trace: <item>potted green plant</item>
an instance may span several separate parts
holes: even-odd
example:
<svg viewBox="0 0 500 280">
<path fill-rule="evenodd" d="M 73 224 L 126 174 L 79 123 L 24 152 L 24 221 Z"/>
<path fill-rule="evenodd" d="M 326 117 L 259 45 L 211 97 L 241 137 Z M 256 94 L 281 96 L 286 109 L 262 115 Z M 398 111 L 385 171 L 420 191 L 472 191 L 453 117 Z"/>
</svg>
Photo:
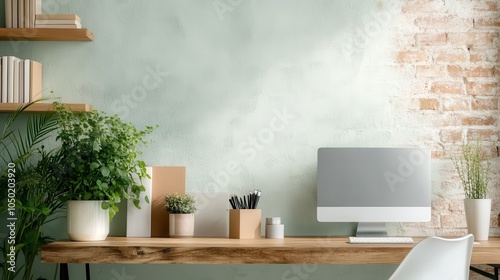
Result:
<svg viewBox="0 0 500 280">
<path fill-rule="evenodd" d="M 140 208 L 140 193 L 146 190 L 139 180 L 148 176 L 145 163 L 137 158 L 141 153 L 139 147 L 146 146 L 145 136 L 151 133 L 153 128 L 148 126 L 143 130 L 138 130 L 131 124 L 123 122 L 117 115 L 110 116 L 102 112 L 94 110 L 86 113 L 76 113 L 56 103 L 57 113 L 59 117 L 57 139 L 61 145 L 58 169 L 60 183 L 67 192 L 66 200 L 68 200 L 67 227 L 70 239 L 79 241 L 104 240 L 109 232 L 109 221 L 119 210 L 117 204 L 123 199 L 131 199 L 136 207 Z M 145 201 L 149 204 L 149 199 L 145 196 Z"/>
<path fill-rule="evenodd" d="M 31 102 L 24 105 L 7 117 L 3 129 L 0 133 L 0 188 L 2 200 L 0 208 L 0 215 L 11 218 L 7 222 L 9 233 L 3 238 L 0 248 L 0 267 L 2 271 L 0 279 L 33 279 L 32 268 L 41 247 L 53 239 L 43 233 L 43 226 L 52 221 L 61 217 L 62 199 L 64 193 L 55 180 L 52 168 L 58 157 L 58 150 L 45 148 L 43 144 L 49 141 L 57 127 L 57 118 L 51 113 L 30 114 L 27 119 L 19 119 L 20 114 L 36 102 Z M 15 227 L 9 225 L 15 222 Z M 16 220 L 11 220 L 14 216 Z"/>
<path fill-rule="evenodd" d="M 167 194 L 165 197 L 165 206 L 166 210 L 169 214 L 169 233 L 170 237 L 193 237 L 194 233 L 194 214 L 196 211 L 196 202 L 193 196 L 186 194 Z"/>
<path fill-rule="evenodd" d="M 468 231 L 473 234 L 476 240 L 488 240 L 489 232 L 491 209 L 491 199 L 487 198 L 489 186 L 491 161 L 483 155 L 482 145 L 478 139 L 475 146 L 469 143 L 463 143 L 461 153 L 458 157 L 452 159 L 462 184 L 465 194 L 464 206 Z"/>
</svg>

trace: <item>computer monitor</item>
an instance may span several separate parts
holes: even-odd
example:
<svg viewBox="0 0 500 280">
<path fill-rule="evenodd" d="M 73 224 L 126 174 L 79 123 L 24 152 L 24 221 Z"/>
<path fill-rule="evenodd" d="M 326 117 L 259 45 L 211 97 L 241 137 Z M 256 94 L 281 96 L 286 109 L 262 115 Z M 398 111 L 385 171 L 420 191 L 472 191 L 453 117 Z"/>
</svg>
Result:
<svg viewBox="0 0 500 280">
<path fill-rule="evenodd" d="M 317 183 L 317 218 L 319 222 L 358 222 L 357 236 L 387 236 L 386 222 L 425 222 L 431 220 L 431 167 L 430 150 L 425 148 L 318 148 Z"/>
</svg>

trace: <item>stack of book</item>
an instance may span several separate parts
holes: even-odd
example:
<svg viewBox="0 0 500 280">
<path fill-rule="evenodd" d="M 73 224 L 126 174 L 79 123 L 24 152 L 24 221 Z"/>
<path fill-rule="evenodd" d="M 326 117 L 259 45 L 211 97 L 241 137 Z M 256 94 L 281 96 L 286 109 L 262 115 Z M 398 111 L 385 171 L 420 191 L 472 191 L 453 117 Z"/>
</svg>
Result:
<svg viewBox="0 0 500 280">
<path fill-rule="evenodd" d="M 26 103 L 40 99 L 42 96 L 42 67 L 41 63 L 28 59 L 24 60 L 13 56 L 2 56 L 0 59 L 0 103 Z"/>
<path fill-rule="evenodd" d="M 37 14 L 35 22 L 35 28 L 75 28 L 79 29 L 82 28 L 80 17 L 75 14 Z"/>
<path fill-rule="evenodd" d="M 42 14 L 42 0 L 5 0 L 5 12 L 6 28 L 35 28 L 35 14 Z"/>
</svg>

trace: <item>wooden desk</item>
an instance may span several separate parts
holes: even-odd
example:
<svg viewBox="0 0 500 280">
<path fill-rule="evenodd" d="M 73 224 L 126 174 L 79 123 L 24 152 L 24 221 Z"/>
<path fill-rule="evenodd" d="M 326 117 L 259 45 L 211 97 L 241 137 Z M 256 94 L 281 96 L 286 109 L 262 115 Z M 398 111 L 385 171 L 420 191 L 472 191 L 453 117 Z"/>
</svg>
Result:
<svg viewBox="0 0 500 280">
<path fill-rule="evenodd" d="M 114 263 L 155 264 L 396 264 L 400 263 L 415 244 L 348 244 L 348 237 L 290 237 L 283 239 L 259 239 L 245 240 L 218 238 L 194 238 L 190 239 L 109 237 L 106 241 L 92 242 L 81 242 L 59 241 L 43 246 L 41 250 L 41 263 Z M 500 263 L 500 237 L 490 237 L 490 241 L 483 241 L 474 245 L 471 264 L 483 264 Z M 416 242 L 422 238 L 414 238 Z"/>
</svg>

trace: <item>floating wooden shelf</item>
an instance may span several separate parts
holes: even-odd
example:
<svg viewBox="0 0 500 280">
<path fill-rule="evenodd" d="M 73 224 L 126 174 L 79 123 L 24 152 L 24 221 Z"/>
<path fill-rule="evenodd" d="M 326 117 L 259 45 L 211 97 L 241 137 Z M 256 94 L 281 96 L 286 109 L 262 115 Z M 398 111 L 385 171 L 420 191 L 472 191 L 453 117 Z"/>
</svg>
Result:
<svg viewBox="0 0 500 280">
<path fill-rule="evenodd" d="M 15 40 L 30 41 L 93 41 L 94 35 L 90 30 L 86 29 L 78 29 L 56 28 L 0 28 L 0 40 L 3 41 Z"/>
<path fill-rule="evenodd" d="M 34 103 L 22 112 L 25 113 L 41 113 L 51 111 L 55 111 L 55 108 L 52 103 Z M 0 103 L 0 113 L 12 113 L 16 111 L 20 107 L 26 105 L 25 103 Z M 87 104 L 63 104 L 65 107 L 70 109 L 75 112 L 88 112 L 92 110 L 91 105 Z"/>
</svg>

